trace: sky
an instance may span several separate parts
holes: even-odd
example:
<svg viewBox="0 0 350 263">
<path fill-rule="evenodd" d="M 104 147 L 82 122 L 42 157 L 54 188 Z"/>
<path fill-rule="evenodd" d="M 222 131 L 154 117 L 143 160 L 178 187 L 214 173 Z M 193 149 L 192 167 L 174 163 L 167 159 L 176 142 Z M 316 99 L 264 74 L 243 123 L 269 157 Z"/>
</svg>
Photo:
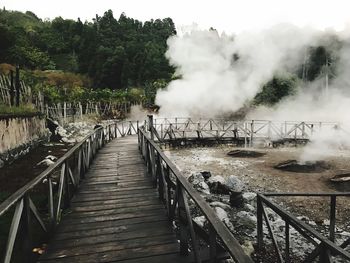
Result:
<svg viewBox="0 0 350 263">
<path fill-rule="evenodd" d="M 88 0 L 84 1 L 70 0 L 0 0 L 0 8 L 5 6 L 7 10 L 32 11 L 42 18 L 53 18 L 59 16 L 72 19 L 90 20 L 97 14 L 102 15 L 106 10 L 111 9 L 116 17 L 119 17 L 120 13 L 125 12 L 127 16 L 143 21 L 159 18 L 171 17 L 179 29 L 190 25 L 197 24 L 199 28 L 207 29 L 213 27 L 219 31 L 229 33 L 237 33 L 248 30 L 259 30 L 281 22 L 294 24 L 298 26 L 311 26 L 320 29 L 334 28 L 340 31 L 350 24 L 350 1 L 346 0 L 210 0 L 174 0 L 170 1 L 166 0 L 100 0 L 94 1 Z"/>
</svg>

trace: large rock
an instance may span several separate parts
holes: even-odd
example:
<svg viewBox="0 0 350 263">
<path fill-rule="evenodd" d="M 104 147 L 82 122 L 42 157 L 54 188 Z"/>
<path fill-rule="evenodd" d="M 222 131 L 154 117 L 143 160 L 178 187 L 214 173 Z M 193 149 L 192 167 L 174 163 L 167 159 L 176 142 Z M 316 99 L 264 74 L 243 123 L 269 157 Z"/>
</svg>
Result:
<svg viewBox="0 0 350 263">
<path fill-rule="evenodd" d="M 217 175 L 210 178 L 209 177 L 208 183 L 211 192 L 217 194 L 223 194 L 228 195 L 230 194 L 230 190 L 228 186 L 226 184 L 226 180 L 221 176 Z"/>
<path fill-rule="evenodd" d="M 237 176 L 232 175 L 228 177 L 226 181 L 226 186 L 231 190 L 229 191 L 236 192 L 241 192 L 243 190 L 245 185 L 244 184 Z"/>
<path fill-rule="evenodd" d="M 194 185 L 195 189 L 196 189 L 201 192 L 206 194 L 210 194 L 209 186 L 204 182 L 201 182 L 196 185 Z"/>
<path fill-rule="evenodd" d="M 200 182 L 204 182 L 205 180 L 202 174 L 200 173 L 197 173 L 193 174 L 188 177 L 188 181 L 194 185 L 196 185 L 200 183 Z"/>
<path fill-rule="evenodd" d="M 197 223 L 199 226 L 203 228 L 204 226 L 207 222 L 207 220 L 205 216 L 200 216 L 193 218 L 193 221 Z"/>
<path fill-rule="evenodd" d="M 204 171 L 200 172 L 200 173 L 206 181 L 207 180 L 211 177 L 211 172 L 207 171 Z"/>
</svg>

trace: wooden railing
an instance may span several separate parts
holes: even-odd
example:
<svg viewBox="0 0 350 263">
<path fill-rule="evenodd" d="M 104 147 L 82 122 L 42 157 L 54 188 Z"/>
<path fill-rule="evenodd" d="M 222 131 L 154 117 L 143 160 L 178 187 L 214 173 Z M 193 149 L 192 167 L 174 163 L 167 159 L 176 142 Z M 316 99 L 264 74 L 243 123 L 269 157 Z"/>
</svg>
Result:
<svg viewBox="0 0 350 263">
<path fill-rule="evenodd" d="M 245 254 L 242 248 L 237 240 L 204 199 L 191 185 L 183 175 L 162 151 L 158 145 L 154 142 L 154 138 L 150 138 L 143 126 L 138 131 L 138 135 L 139 149 L 146 163 L 148 173 L 152 178 L 153 183 L 158 190 L 159 197 L 164 203 L 166 207 L 168 217 L 170 221 L 177 221 L 179 226 L 180 250 L 181 254 L 188 254 L 190 249 L 197 263 L 202 261 L 202 259 L 206 258 L 205 254 L 209 254 L 210 262 L 217 262 L 217 259 L 223 256 L 223 252 L 228 253 L 237 262 L 241 263 L 245 262 L 249 263 L 253 262 L 250 257 Z M 189 202 L 190 198 L 196 206 L 206 218 L 208 222 L 208 230 L 202 228 L 193 221 L 190 211 Z M 199 243 L 199 237 L 206 242 L 206 246 L 200 248 Z M 153 127 L 151 123 L 148 127 Z"/>
<path fill-rule="evenodd" d="M 155 135 L 160 142 L 172 142 L 184 140 L 190 141 L 197 140 L 207 140 L 214 139 L 220 141 L 239 140 L 246 146 L 252 146 L 255 140 L 263 139 L 275 141 L 284 140 L 309 140 L 313 134 L 322 130 L 331 129 L 341 129 L 340 124 L 335 122 L 299 121 L 301 122 L 287 121 L 283 122 L 263 120 L 250 120 L 236 121 L 220 119 L 204 119 L 182 118 L 165 118 L 154 120 Z"/>
<path fill-rule="evenodd" d="M 39 225 L 47 240 L 52 235 L 56 227 L 60 222 L 65 211 L 70 205 L 70 201 L 88 169 L 98 150 L 111 140 L 117 137 L 136 134 L 138 127 L 138 122 L 133 122 L 114 122 L 102 127 L 96 129 L 88 135 L 80 142 L 73 147 L 62 157 L 54 164 L 50 166 L 38 176 L 17 191 L 0 204 L 0 220 L 12 214 L 12 222 L 8 229 L 8 237 L 4 254 L 3 262 L 7 263 L 11 262 L 15 243 L 20 243 L 21 253 L 17 253 L 24 257 L 18 262 L 32 262 L 34 253 L 32 251 L 34 246 L 40 246 L 42 241 L 34 240 L 38 235 L 37 230 L 34 225 Z M 39 201 L 44 204 L 39 207 L 33 202 L 39 196 L 46 196 Z"/>
<path fill-rule="evenodd" d="M 276 261 L 280 263 L 284 262 L 288 263 L 293 261 L 291 260 L 290 237 L 290 227 L 292 227 L 311 244 L 315 246 L 314 250 L 305 257 L 306 258 L 299 262 L 313 262 L 319 256 L 319 262 L 333 262 L 332 257 L 338 256 L 347 262 L 350 261 L 350 253 L 344 250 L 348 246 L 350 245 L 350 238 L 339 245 L 336 244 L 335 236 L 336 222 L 336 203 L 337 197 L 350 197 L 350 192 L 345 193 L 280 193 L 258 194 L 257 197 L 257 228 L 258 248 L 259 252 L 263 251 L 264 243 L 263 222 L 265 221 L 272 243 L 276 256 Z M 328 197 L 330 202 L 330 210 L 329 219 L 330 223 L 329 230 L 329 237 L 327 238 L 307 224 L 297 218 L 282 208 L 268 197 Z M 271 226 L 265 207 L 272 209 L 281 219 L 285 221 L 284 246 L 284 254 L 281 250 Z"/>
</svg>

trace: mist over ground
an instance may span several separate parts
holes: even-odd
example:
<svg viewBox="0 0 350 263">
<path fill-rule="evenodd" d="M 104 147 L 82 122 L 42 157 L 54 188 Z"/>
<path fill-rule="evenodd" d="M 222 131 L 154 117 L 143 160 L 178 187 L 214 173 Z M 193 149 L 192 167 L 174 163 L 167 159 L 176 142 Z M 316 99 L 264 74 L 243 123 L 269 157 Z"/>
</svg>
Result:
<svg viewBox="0 0 350 263">
<path fill-rule="evenodd" d="M 340 122 L 342 128 L 315 134 L 310 145 L 302 159 L 304 161 L 314 158 L 324 158 L 320 154 L 316 157 L 316 152 L 337 148 L 350 147 L 350 139 L 346 131 L 350 131 L 350 117 L 349 113 L 350 97 L 349 87 L 350 79 L 350 46 L 348 30 L 337 32 L 331 29 L 322 31 L 307 27 L 302 28 L 288 24 L 279 24 L 266 30 L 247 32 L 232 36 L 224 34 L 219 35 L 216 30 L 202 30 L 194 29 L 182 35 L 171 36 L 168 40 L 168 49 L 166 55 L 170 62 L 176 69 L 176 73 L 179 77 L 171 82 L 165 89 L 158 92 L 156 98 L 156 104 L 160 106 L 160 115 L 182 117 L 186 116 L 207 118 L 218 117 L 236 112 L 245 107 L 245 119 L 260 119 L 276 121 L 319 121 Z M 299 77 L 295 92 L 272 105 L 255 104 L 254 101 L 265 84 L 275 76 L 286 74 L 300 75 L 300 71 L 305 71 L 305 62 L 308 58 L 308 49 L 318 46 L 326 47 L 333 61 L 325 61 L 320 74 L 311 81 Z"/>
</svg>

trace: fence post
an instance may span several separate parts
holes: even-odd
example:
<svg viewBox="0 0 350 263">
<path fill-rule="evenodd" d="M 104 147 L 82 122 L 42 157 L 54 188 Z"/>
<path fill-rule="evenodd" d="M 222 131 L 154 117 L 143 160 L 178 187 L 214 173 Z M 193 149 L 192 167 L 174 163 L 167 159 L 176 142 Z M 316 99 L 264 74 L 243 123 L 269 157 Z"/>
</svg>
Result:
<svg viewBox="0 0 350 263">
<path fill-rule="evenodd" d="M 151 139 L 153 142 L 154 138 L 153 123 L 153 115 L 148 115 L 149 125 L 149 130 L 151 135 Z"/>
<path fill-rule="evenodd" d="M 263 243 L 263 210 L 261 198 L 257 194 L 257 239 L 258 251 L 260 252 L 262 251 Z"/>
<path fill-rule="evenodd" d="M 32 262 L 32 239 L 31 222 L 31 218 L 30 203 L 28 194 L 27 193 L 24 197 L 24 208 L 22 216 L 23 216 L 23 236 L 22 236 L 24 244 L 24 248 L 23 249 L 24 253 L 22 254 L 25 258 L 24 257 L 24 262 Z"/>
<path fill-rule="evenodd" d="M 14 73 L 11 69 L 10 74 L 10 105 L 13 106 L 14 106 L 15 89 L 14 86 Z"/>
<path fill-rule="evenodd" d="M 15 83 L 16 93 L 16 106 L 18 107 L 20 103 L 20 74 L 19 67 L 17 64 L 16 69 Z"/>
</svg>

